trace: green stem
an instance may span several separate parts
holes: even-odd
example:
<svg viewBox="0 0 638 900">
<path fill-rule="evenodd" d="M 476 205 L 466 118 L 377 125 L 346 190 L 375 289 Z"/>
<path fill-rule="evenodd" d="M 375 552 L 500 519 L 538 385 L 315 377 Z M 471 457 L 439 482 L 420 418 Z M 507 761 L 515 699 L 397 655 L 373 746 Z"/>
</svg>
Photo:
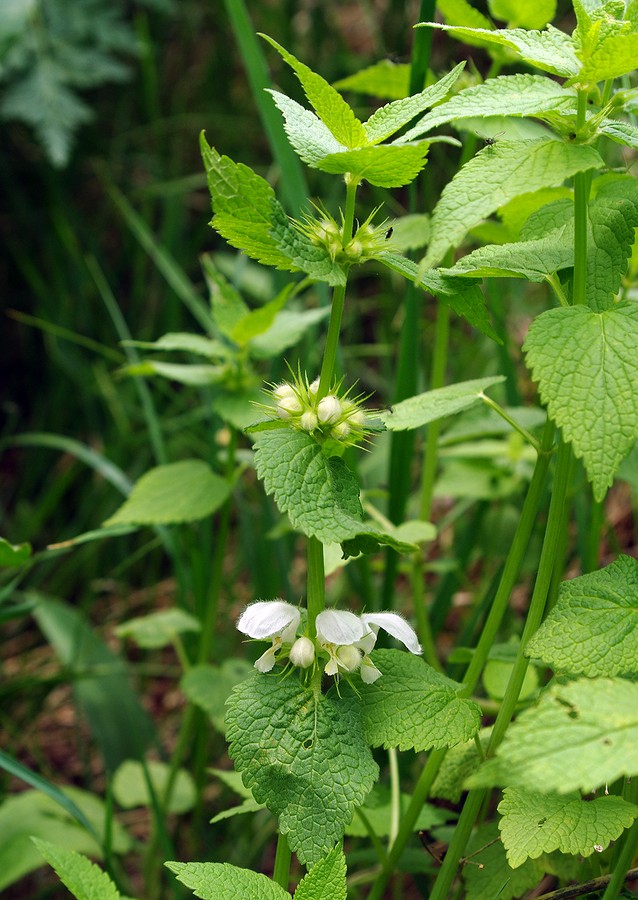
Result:
<svg viewBox="0 0 638 900">
<path fill-rule="evenodd" d="M 603 895 L 601 900 L 613 900 L 620 896 L 620 889 L 626 877 L 632 861 L 638 852 L 638 818 L 623 837 L 623 847 L 619 858 L 614 868 L 611 878 Z"/>
<path fill-rule="evenodd" d="M 588 211 L 587 207 L 590 182 L 590 175 L 586 172 L 579 172 L 574 175 L 574 264 L 573 304 L 584 304 L 586 300 L 587 249 Z M 577 129 L 584 125 L 586 121 L 587 95 L 585 91 L 578 91 Z"/>
<path fill-rule="evenodd" d="M 286 836 L 280 832 L 278 838 L 273 875 L 273 881 L 279 885 L 285 890 L 288 890 L 290 875 L 291 851 L 288 844 Z"/>
<path fill-rule="evenodd" d="M 530 432 L 518 423 L 496 402 L 485 394 L 481 392 L 481 398 L 485 404 L 493 410 L 517 431 L 521 434 L 528 443 L 531 444 L 538 453 L 540 452 L 540 443 Z"/>
<path fill-rule="evenodd" d="M 571 306 L 565 294 L 557 274 L 547 275 L 545 279 L 552 289 L 561 306 L 566 307 Z"/>
<path fill-rule="evenodd" d="M 430 518 L 438 458 L 437 450 L 441 427 L 441 420 L 437 420 L 428 425 L 423 470 L 420 491 L 420 497 L 419 518 L 425 522 Z M 446 304 L 439 303 L 437 309 L 436 328 L 429 389 L 431 390 L 442 387 L 445 382 L 445 372 L 446 368 L 449 337 L 450 309 Z"/>
<path fill-rule="evenodd" d="M 309 537 L 307 544 L 307 599 L 308 621 L 308 634 L 313 639 L 316 633 L 316 618 L 325 606 L 325 579 L 324 568 L 323 545 L 317 538 Z"/>
<path fill-rule="evenodd" d="M 390 748 L 388 753 L 391 789 L 391 818 L 388 845 L 391 849 L 398 833 L 400 823 L 401 805 L 400 782 L 399 776 L 398 761 L 396 748 Z"/>
</svg>

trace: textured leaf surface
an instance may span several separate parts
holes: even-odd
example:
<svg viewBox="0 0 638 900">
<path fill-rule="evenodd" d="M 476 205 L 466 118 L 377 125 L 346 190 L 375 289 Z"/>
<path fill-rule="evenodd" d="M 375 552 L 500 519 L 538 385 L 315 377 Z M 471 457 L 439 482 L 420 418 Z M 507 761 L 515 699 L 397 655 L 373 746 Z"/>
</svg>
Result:
<svg viewBox="0 0 638 900">
<path fill-rule="evenodd" d="M 346 884 L 346 861 L 341 847 L 336 847 L 314 866 L 300 882 L 295 892 L 295 900 L 346 900 L 347 891 Z"/>
<path fill-rule="evenodd" d="M 599 314 L 585 307 L 558 308 L 544 312 L 532 322 L 524 346 L 528 365 L 551 418 L 561 427 L 565 439 L 571 442 L 576 456 L 582 458 L 597 500 L 602 500 L 620 464 L 638 437 L 638 357 L 636 353 L 638 338 L 638 306 L 625 302 Z"/>
<path fill-rule="evenodd" d="M 382 675 L 375 683 L 362 685 L 363 717 L 367 737 L 373 746 L 396 747 L 400 750 L 413 749 L 417 751 L 447 747 L 466 741 L 479 729 L 481 711 L 475 702 L 457 697 L 461 686 L 437 672 L 420 658 L 406 652 L 397 650 L 377 650 L 370 655 Z"/>
<path fill-rule="evenodd" d="M 417 115 L 442 100 L 451 89 L 463 70 L 466 62 L 461 62 L 446 75 L 434 84 L 417 94 L 385 105 L 379 109 L 363 124 L 369 141 L 375 143 L 385 140 L 407 124 Z"/>
<path fill-rule="evenodd" d="M 401 137 L 398 141 L 412 140 L 445 123 L 478 116 L 537 116 L 548 111 L 575 112 L 576 98 L 576 89 L 567 89 L 547 77 L 528 74 L 516 74 L 499 76 L 463 90 L 445 102 L 440 104 Z"/>
<path fill-rule="evenodd" d="M 480 401 L 483 391 L 490 386 L 505 380 L 504 376 L 494 376 L 481 379 L 476 379 L 432 390 L 409 398 L 394 405 L 391 410 L 383 411 L 379 416 L 389 431 L 400 431 L 418 428 L 428 423 L 464 410 Z"/>
<path fill-rule="evenodd" d="M 334 285 L 345 283 L 345 276 L 324 248 L 313 243 L 292 225 L 267 181 L 242 164 L 237 164 L 227 157 L 219 155 L 214 148 L 210 147 L 202 134 L 200 138 L 201 151 L 215 214 L 211 224 L 231 245 L 264 264 L 288 271 L 301 271 Z"/>
<path fill-rule="evenodd" d="M 464 279 L 446 276 L 435 270 L 424 271 L 411 260 L 398 254 L 385 253 L 376 258 L 379 262 L 410 280 L 418 287 L 434 295 L 448 306 L 458 315 L 463 317 L 475 328 L 496 341 L 501 342 L 492 327 L 486 308 L 485 299 L 478 285 L 469 285 Z"/>
<path fill-rule="evenodd" d="M 589 205 L 588 253 L 587 264 L 587 302 L 595 311 L 602 311 L 614 305 L 614 296 L 619 290 L 622 277 L 626 274 L 635 238 L 635 230 L 638 225 L 638 183 L 637 178 L 620 176 L 603 185 Z"/>
<path fill-rule="evenodd" d="M 568 35 L 550 25 L 544 32 L 517 28 L 493 30 L 443 25 L 436 23 L 425 23 L 429 27 L 433 27 L 452 32 L 453 37 L 463 40 L 467 39 L 473 43 L 496 44 L 517 51 L 523 60 L 544 71 L 568 77 L 578 73 L 580 65 L 572 40 Z"/>
<path fill-rule="evenodd" d="M 629 556 L 620 556 L 615 562 L 601 570 L 581 576 L 560 585 L 558 600 L 548 617 L 529 643 L 526 652 L 528 656 L 539 658 L 559 672 L 597 676 L 629 675 L 638 673 L 638 562 Z"/>
<path fill-rule="evenodd" d="M 479 248 L 463 257 L 451 268 L 440 270 L 452 276 L 489 277 L 522 277 L 534 282 L 541 282 L 551 275 L 563 269 L 573 266 L 573 230 L 566 226 L 539 239 L 500 244 L 492 244 Z"/>
<path fill-rule="evenodd" d="M 513 868 L 520 866 L 527 858 L 537 859 L 541 854 L 558 850 L 563 853 L 586 857 L 605 848 L 633 823 L 638 814 L 638 807 L 617 796 L 609 795 L 586 801 L 578 795 L 570 796 L 532 792 L 509 788 L 504 791 L 504 795 L 498 809 L 502 816 L 499 827 L 509 863 Z"/>
<path fill-rule="evenodd" d="M 175 608 L 156 611 L 145 616 L 133 618 L 116 627 L 115 632 L 119 638 L 132 638 L 138 646 L 148 649 L 156 649 L 170 645 L 176 635 L 189 632 L 198 632 L 201 628 L 199 621 L 193 616 L 180 608 Z"/>
<path fill-rule="evenodd" d="M 231 491 L 227 481 L 214 473 L 206 463 L 200 460 L 186 460 L 157 467 L 149 471 L 136 482 L 128 499 L 104 524 L 108 525 L 123 524 L 152 525 L 195 521 L 211 514 L 225 502 Z"/>
<path fill-rule="evenodd" d="M 584 63 L 576 79 L 581 84 L 595 84 L 600 81 L 617 78 L 634 70 L 638 59 L 638 33 L 629 33 L 612 35 L 605 40 L 597 42 L 594 50 Z"/>
<path fill-rule="evenodd" d="M 165 863 L 166 867 L 175 874 L 178 880 L 192 891 L 201 900 L 274 900 L 291 900 L 291 895 L 265 875 L 225 863 L 195 862 L 186 863 L 170 861 Z"/>
<path fill-rule="evenodd" d="M 303 161 L 312 167 L 317 168 L 322 160 L 330 154 L 339 153 L 348 149 L 337 140 L 327 126 L 314 113 L 292 99 L 281 93 L 274 90 L 269 90 L 284 119 L 284 127 L 290 143 L 293 148 Z"/>
<path fill-rule="evenodd" d="M 435 265 L 450 247 L 457 246 L 469 230 L 516 196 L 545 187 L 559 185 L 574 173 L 601 166 L 603 161 L 595 149 L 582 145 L 570 145 L 554 140 L 533 141 L 500 141 L 478 154 L 459 170 L 451 182 L 445 188 L 431 218 L 431 241 L 424 261 L 425 265 Z"/>
<path fill-rule="evenodd" d="M 120 900 L 121 896 L 109 876 L 96 865 L 87 858 L 76 852 L 37 838 L 32 838 L 34 843 L 42 855 L 54 869 L 63 883 L 78 900 Z"/>
<path fill-rule="evenodd" d="M 472 786 L 489 786 L 500 784 L 544 792 L 555 791 L 563 794 L 578 790 L 589 792 L 624 775 L 631 777 L 638 773 L 638 684 L 618 679 L 599 678 L 595 680 L 583 679 L 562 685 L 556 683 L 543 694 L 537 706 L 522 713 L 508 731 L 494 758 L 487 761 L 466 783 Z"/>
<path fill-rule="evenodd" d="M 450 748 L 441 765 L 432 786 L 431 795 L 438 798 L 446 799 L 453 803 L 458 803 L 465 788 L 465 781 L 480 767 L 481 757 L 474 739 Z M 491 733 L 491 728 L 487 728 L 480 731 L 478 737 L 484 752 L 486 752 Z"/>
<path fill-rule="evenodd" d="M 242 659 L 226 659 L 219 667 L 207 665 L 199 665 L 191 668 L 185 673 L 180 682 L 180 688 L 190 702 L 198 706 L 204 710 L 217 730 L 225 733 L 225 703 L 231 692 L 235 686 L 254 672 L 253 668 L 250 663 Z"/>
<path fill-rule="evenodd" d="M 305 688 L 294 677 L 284 680 L 277 676 L 259 675 L 238 685 L 228 701 L 226 719 L 230 755 L 256 800 L 265 803 L 279 819 L 280 830 L 287 835 L 291 847 L 305 865 L 317 863 L 339 840 L 356 807 L 362 804 L 379 772 L 365 738 L 361 722 L 359 701 L 317 694 Z"/>
<path fill-rule="evenodd" d="M 114 796 L 119 805 L 126 809 L 130 809 L 141 806 L 151 806 L 151 800 L 142 762 L 127 760 L 116 770 L 112 783 Z M 186 812 L 192 808 L 196 800 L 196 789 L 191 776 L 185 769 L 179 769 L 173 785 L 167 811 L 178 814 Z M 146 761 L 147 772 L 155 793 L 161 800 L 164 796 L 171 773 L 170 767 L 165 763 L 156 760 Z"/>
<path fill-rule="evenodd" d="M 334 154 L 325 157 L 318 165 L 319 170 L 333 174 L 341 174 L 350 173 L 376 186 L 388 188 L 400 187 L 409 183 L 416 177 L 425 164 L 429 147 L 426 143 L 405 146 L 383 145 L 373 145 Z"/>
<path fill-rule="evenodd" d="M 262 35 L 294 71 L 302 85 L 309 101 L 322 121 L 328 128 L 338 142 L 348 148 L 364 146 L 368 139 L 364 128 L 350 107 L 335 89 L 320 76 L 298 60 L 284 48 L 267 35 Z"/>
</svg>

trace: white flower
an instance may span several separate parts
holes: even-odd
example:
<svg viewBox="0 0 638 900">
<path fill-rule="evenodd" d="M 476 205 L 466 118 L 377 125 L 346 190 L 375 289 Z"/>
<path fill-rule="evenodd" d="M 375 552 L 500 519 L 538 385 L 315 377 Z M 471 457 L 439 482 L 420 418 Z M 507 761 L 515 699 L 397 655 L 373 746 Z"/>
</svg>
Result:
<svg viewBox="0 0 638 900">
<path fill-rule="evenodd" d="M 317 409 L 317 413 L 319 421 L 324 424 L 335 424 L 340 418 L 343 412 L 341 403 L 335 395 L 330 394 L 323 397 L 319 402 Z"/>
<path fill-rule="evenodd" d="M 300 621 L 301 614 L 298 608 L 282 600 L 258 601 L 248 606 L 241 615 L 237 623 L 238 630 L 252 638 L 262 640 L 271 639 L 272 645 L 253 665 L 262 673 L 269 672 L 274 666 L 277 654 L 284 644 L 291 644 L 295 641 L 296 631 Z"/>
<path fill-rule="evenodd" d="M 307 432 L 312 432 L 317 428 L 318 422 L 316 414 L 310 410 L 308 410 L 302 414 L 299 420 L 300 427 Z"/>
<path fill-rule="evenodd" d="M 289 653 L 290 662 L 294 665 L 301 668 L 307 669 L 314 663 L 315 657 L 315 646 L 312 640 L 306 636 L 298 637 L 292 646 Z"/>
<path fill-rule="evenodd" d="M 327 675 L 336 675 L 340 672 L 352 672 L 358 669 L 364 683 L 374 683 L 382 674 L 370 660 L 369 655 L 375 645 L 378 633 L 380 628 L 403 643 L 411 653 L 420 654 L 422 650 L 415 632 L 412 628 L 400 615 L 390 612 L 368 613 L 359 616 L 347 611 L 325 610 L 317 616 L 316 622 L 317 636 L 320 646 L 328 652 L 329 658 L 324 670 Z"/>
</svg>

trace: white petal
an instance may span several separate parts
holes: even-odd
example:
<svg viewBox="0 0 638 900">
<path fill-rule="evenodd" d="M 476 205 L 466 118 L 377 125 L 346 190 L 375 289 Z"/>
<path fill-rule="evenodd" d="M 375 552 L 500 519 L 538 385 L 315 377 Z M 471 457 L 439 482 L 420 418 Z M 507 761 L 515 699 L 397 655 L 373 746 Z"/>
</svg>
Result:
<svg viewBox="0 0 638 900">
<path fill-rule="evenodd" d="M 363 614 L 361 618 L 366 625 L 379 627 L 395 638 L 403 643 L 409 651 L 415 654 L 421 654 L 422 650 L 415 631 L 401 616 L 395 613 L 387 612 L 382 612 L 378 613 L 373 613 Z"/>
<path fill-rule="evenodd" d="M 324 667 L 324 671 L 326 675 L 336 675 L 338 672 L 338 665 L 337 661 L 335 657 L 331 657 L 328 662 Z"/>
<path fill-rule="evenodd" d="M 349 672 L 354 672 L 359 667 L 361 660 L 361 652 L 355 647 L 351 645 L 348 645 L 337 648 L 336 655 L 339 666 Z"/>
<path fill-rule="evenodd" d="M 366 655 L 361 661 L 360 670 L 360 675 L 363 682 L 369 684 L 374 683 L 382 674 Z"/>
<path fill-rule="evenodd" d="M 273 646 L 268 649 L 264 654 L 255 661 L 254 666 L 257 670 L 263 673 L 270 672 L 274 666 L 276 661 L 276 648 Z"/>
<path fill-rule="evenodd" d="M 324 610 L 316 617 L 316 626 L 317 636 L 320 642 L 325 644 L 346 645 L 352 644 L 364 637 L 365 629 L 359 617 L 349 611 Z"/>
<path fill-rule="evenodd" d="M 366 655 L 369 654 L 375 645 L 377 637 L 377 630 L 369 629 L 362 639 L 355 645 L 362 650 Z"/>
<path fill-rule="evenodd" d="M 293 633 L 300 621 L 300 612 L 298 608 L 282 600 L 273 600 L 271 601 L 258 601 L 248 606 L 241 615 L 237 623 L 238 630 L 254 639 L 267 639 L 282 632 L 294 623 Z"/>
</svg>

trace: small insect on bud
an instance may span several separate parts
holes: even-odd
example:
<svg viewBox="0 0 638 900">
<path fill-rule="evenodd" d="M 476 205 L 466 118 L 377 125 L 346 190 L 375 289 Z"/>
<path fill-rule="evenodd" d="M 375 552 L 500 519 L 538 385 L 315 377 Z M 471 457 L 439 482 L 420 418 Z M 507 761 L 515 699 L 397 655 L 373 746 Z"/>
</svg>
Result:
<svg viewBox="0 0 638 900">
<path fill-rule="evenodd" d="M 314 643 L 307 637 L 303 636 L 298 638 L 292 646 L 289 653 L 289 658 L 292 664 L 300 668 L 307 669 L 314 663 L 315 657 L 315 648 Z"/>
<path fill-rule="evenodd" d="M 334 424 L 338 421 L 342 414 L 342 407 L 341 403 L 337 397 L 333 395 L 327 395 L 320 400 L 317 409 L 318 420 L 323 424 Z"/>
<path fill-rule="evenodd" d="M 385 239 L 388 240 L 392 237 L 393 231 L 394 230 L 393 227 L 390 227 L 387 231 L 385 235 Z"/>
</svg>

